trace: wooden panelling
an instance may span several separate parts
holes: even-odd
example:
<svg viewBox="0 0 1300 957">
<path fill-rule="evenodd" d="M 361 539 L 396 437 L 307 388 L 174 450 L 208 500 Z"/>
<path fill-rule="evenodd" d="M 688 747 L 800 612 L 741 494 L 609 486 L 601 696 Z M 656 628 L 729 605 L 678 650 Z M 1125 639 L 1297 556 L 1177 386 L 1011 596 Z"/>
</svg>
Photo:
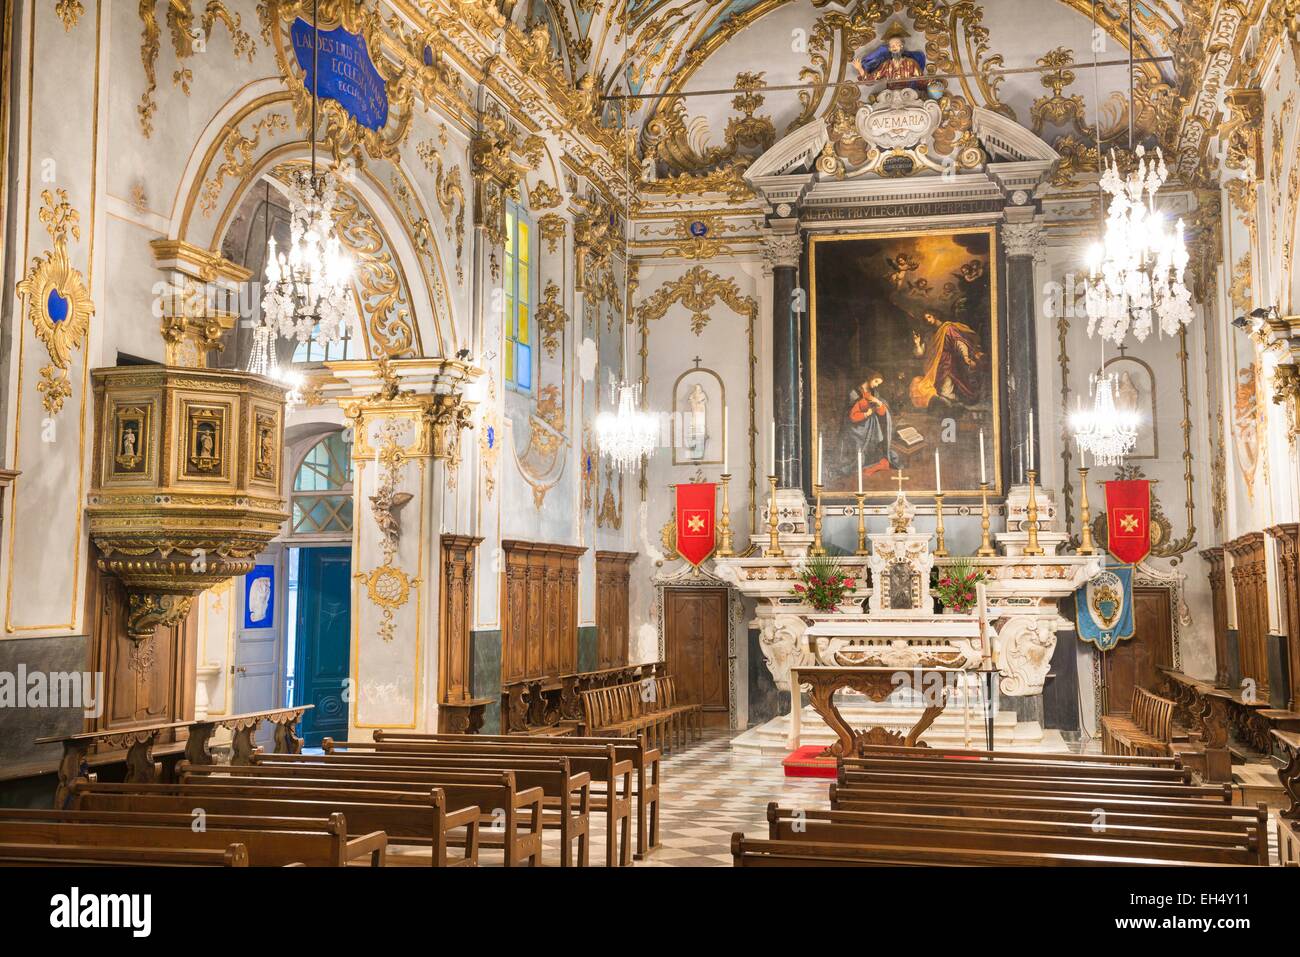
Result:
<svg viewBox="0 0 1300 957">
<path fill-rule="evenodd" d="M 1223 546 L 1217 546 L 1200 551 L 1200 555 L 1208 565 L 1208 579 L 1211 587 L 1212 609 L 1216 666 L 1215 683 L 1217 687 L 1226 688 L 1229 683 L 1230 670 L 1228 656 L 1228 640 L 1227 591 L 1225 577 L 1225 555 Z"/>
<path fill-rule="evenodd" d="M 157 628 L 153 636 L 138 643 L 126 634 L 127 598 L 116 576 L 99 571 L 93 560 L 89 569 L 88 610 L 90 629 L 88 670 L 104 673 L 104 699 L 101 714 L 88 721 L 87 731 L 120 730 L 166 722 L 193 720 L 194 714 L 197 632 L 194 610 L 180 625 Z M 166 743 L 166 735 L 158 743 Z"/>
<path fill-rule="evenodd" d="M 476 549 L 482 538 L 461 535 L 442 535 L 441 540 L 442 589 L 440 603 L 439 670 L 439 702 L 444 703 L 461 702 L 471 698 L 472 657 L 471 630 Z"/>
<path fill-rule="evenodd" d="M 554 678 L 577 671 L 577 606 L 578 560 L 586 548 L 508 540 L 502 542 L 505 561 L 505 581 L 502 600 L 502 684 L 533 678 Z"/>
<path fill-rule="evenodd" d="M 1263 532 L 1251 532 L 1228 543 L 1224 546 L 1233 559 L 1231 574 L 1233 579 L 1241 676 L 1255 680 L 1257 699 L 1267 700 L 1269 696 L 1269 674 L 1265 640 L 1268 627 L 1267 583 L 1264 538 Z"/>
<path fill-rule="evenodd" d="M 1275 538 L 1283 614 L 1281 625 L 1285 630 L 1287 640 L 1290 687 L 1288 708 L 1292 711 L 1300 711 L 1300 523 L 1286 523 L 1268 529 L 1269 534 Z"/>
<path fill-rule="evenodd" d="M 729 667 L 727 629 L 727 589 L 667 588 L 664 592 L 664 634 L 668 672 L 674 677 L 681 704 L 701 704 L 705 726 L 726 727 L 729 723 Z"/>
<path fill-rule="evenodd" d="M 627 664 L 629 655 L 629 590 L 630 568 L 638 553 L 598 551 L 596 555 L 596 587 L 597 669 L 620 667 Z"/>
</svg>

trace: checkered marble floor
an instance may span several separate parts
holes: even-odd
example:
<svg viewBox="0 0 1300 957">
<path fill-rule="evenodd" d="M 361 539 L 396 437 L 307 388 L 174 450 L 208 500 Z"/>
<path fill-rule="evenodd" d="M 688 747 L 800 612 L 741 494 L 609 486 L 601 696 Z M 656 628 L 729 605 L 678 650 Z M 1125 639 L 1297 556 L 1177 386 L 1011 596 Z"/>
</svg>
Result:
<svg viewBox="0 0 1300 957">
<path fill-rule="evenodd" d="M 766 807 L 772 800 L 787 806 L 829 808 L 828 779 L 786 778 L 779 761 L 733 754 L 729 743 L 735 732 L 707 730 L 703 739 L 664 758 L 661 792 L 662 813 L 660 847 L 637 866 L 731 866 L 730 840 L 733 833 L 740 830 L 752 837 L 767 837 Z"/>
</svg>

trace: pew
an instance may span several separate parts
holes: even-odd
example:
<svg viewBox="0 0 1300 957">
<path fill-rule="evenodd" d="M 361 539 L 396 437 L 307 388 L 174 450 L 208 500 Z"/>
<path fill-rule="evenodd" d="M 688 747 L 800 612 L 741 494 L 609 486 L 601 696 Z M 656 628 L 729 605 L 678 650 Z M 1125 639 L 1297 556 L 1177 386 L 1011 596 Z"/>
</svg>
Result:
<svg viewBox="0 0 1300 957">
<path fill-rule="evenodd" d="M 509 755 L 540 757 L 550 754 L 582 759 L 588 763 L 573 766 L 591 772 L 593 781 L 592 804 L 594 810 L 605 812 L 607 828 L 607 866 L 615 866 L 619 860 L 626 866 L 632 857 L 626 838 L 632 805 L 635 801 L 637 818 L 635 858 L 642 859 L 658 847 L 661 753 L 639 739 L 613 739 L 604 737 L 541 739 L 518 735 L 473 735 L 398 733 L 375 730 L 373 742 L 353 743 L 351 748 L 408 754 L 419 754 L 504 756 Z M 614 835 L 621 830 L 624 836 L 617 854 L 613 848 Z M 327 751 L 346 745 L 326 738 L 323 746 Z M 605 755 L 611 746 L 615 750 L 612 764 Z"/>
<path fill-rule="evenodd" d="M 1266 863 L 1266 852 L 1261 855 L 1261 844 L 1267 845 L 1267 835 L 1252 827 L 1218 830 L 1120 826 L 1108 821 L 1103 832 L 1093 824 L 1038 820 L 1029 809 L 1019 818 L 944 817 L 921 814 L 879 814 L 872 812 L 835 810 L 827 811 L 781 809 L 775 802 L 768 805 L 769 840 L 943 848 L 972 851 L 995 850 L 1094 854 L 1226 864 L 1255 865 Z"/>
<path fill-rule="evenodd" d="M 12 818 L 0 812 L 0 843 L 146 848 L 181 850 L 193 849 L 224 850 L 234 843 L 244 845 L 249 866 L 272 867 L 298 863 L 308 866 L 342 867 L 354 860 L 369 859 L 372 866 L 384 866 L 386 851 L 386 835 L 380 831 L 352 838 L 348 837 L 344 815 L 335 813 L 317 826 L 302 826 L 298 829 L 262 829 L 255 826 L 206 828 L 198 831 L 191 827 L 141 822 L 127 823 L 86 820 L 72 821 L 33 817 Z"/>
<path fill-rule="evenodd" d="M 663 751 L 672 716 L 659 699 L 659 692 L 652 679 L 639 682 L 609 686 L 581 692 L 585 728 L 590 736 L 630 737 L 644 734 L 650 747 Z"/>
<path fill-rule="evenodd" d="M 468 758 L 406 758 L 338 752 L 324 755 L 258 755 L 251 766 L 239 768 L 177 765 L 178 778 L 183 784 L 205 780 L 217 782 L 257 777 L 291 780 L 327 780 L 334 785 L 384 789 L 425 790 L 469 774 L 489 779 L 494 771 L 511 770 L 519 788 L 541 788 L 550 807 L 544 809 L 542 825 L 560 831 L 560 866 L 573 865 L 576 843 L 578 867 L 589 864 L 590 774 L 583 772 L 571 773 L 568 758 L 490 760 L 484 761 Z M 490 826 L 494 821 L 493 814 L 485 810 L 483 816 Z"/>
<path fill-rule="evenodd" d="M 885 755 L 842 759 L 841 764 L 848 771 L 871 771 L 935 772 L 941 774 L 961 773 L 976 777 L 1000 776 L 1063 777 L 1078 780 L 1101 779 L 1192 784 L 1191 769 L 1170 767 L 1112 766 L 1097 764 L 1070 765 L 1029 759 L 988 761 L 976 760 L 955 760 L 951 758 L 895 757 Z"/>
<path fill-rule="evenodd" d="M 210 817 L 255 817 L 261 822 L 269 818 L 327 818 L 334 813 L 343 814 L 352 835 L 384 831 L 389 844 L 413 844 L 430 846 L 432 866 L 478 866 L 479 806 L 458 805 L 455 811 L 447 811 L 447 789 L 430 788 L 420 796 L 356 790 L 339 797 L 324 791 L 261 790 L 216 788 L 202 785 L 97 783 L 83 780 L 72 783 L 72 812 L 134 812 L 181 815 L 192 822 L 194 811 L 199 807 Z M 465 853 L 457 859 L 449 854 L 449 847 L 462 847 Z M 463 829 L 464 838 L 454 836 Z"/>
<path fill-rule="evenodd" d="M 886 845 L 866 845 L 795 841 L 776 841 L 748 838 L 736 831 L 732 837 L 733 865 L 737 867 L 774 867 L 979 866 L 1087 866 L 1100 867 L 1133 866 L 1223 867 L 1232 865 L 1177 861 L 1155 858 L 1126 857 L 1092 854 L 998 850 L 966 850 L 946 848 L 917 848 Z"/>
<path fill-rule="evenodd" d="M 1140 687 L 1134 687 L 1129 715 L 1104 715 L 1101 719 L 1103 749 L 1108 754 L 1169 754 L 1172 740 L 1172 723 L 1173 701 L 1156 695 Z"/>
<path fill-rule="evenodd" d="M 1155 799 L 1168 798 L 1231 802 L 1232 790 L 1230 785 L 1201 785 L 1127 780 L 1112 778 L 1080 778 L 1026 774 L 1001 776 L 966 773 L 954 761 L 954 768 L 947 773 L 912 771 L 855 770 L 842 764 L 837 769 L 837 783 L 850 787 L 883 785 L 922 790 L 952 788 L 971 791 L 1106 796 Z"/>
<path fill-rule="evenodd" d="M 1133 755 L 1118 755 L 1066 752 L 1032 752 L 987 750 L 937 746 L 911 746 L 887 744 L 864 744 L 858 746 L 862 757 L 884 755 L 930 759 L 942 757 L 977 758 L 983 761 L 1021 762 L 1072 767 L 1090 764 L 1100 764 L 1110 767 L 1182 767 L 1179 756 Z"/>
<path fill-rule="evenodd" d="M 245 846 L 236 842 L 219 849 L 193 848 L 163 848 L 98 845 L 0 843 L 0 864 L 8 866 L 85 867 L 163 867 L 194 866 L 249 867 L 249 858 Z"/>
<path fill-rule="evenodd" d="M 519 788 L 514 772 L 440 772 L 409 783 L 284 776 L 277 768 L 243 767 L 225 769 L 226 775 L 196 777 L 203 769 L 188 769 L 180 783 L 180 787 L 224 795 L 245 795 L 254 797 L 261 793 L 292 798 L 323 795 L 332 800 L 346 800 L 351 794 L 362 795 L 367 802 L 407 803 L 419 799 L 434 787 L 443 791 L 447 800 L 459 806 L 477 805 L 481 822 L 487 822 L 490 827 L 479 827 L 479 846 L 502 846 L 505 866 L 512 867 L 527 861 L 529 866 L 540 866 L 542 849 L 543 793 L 541 787 Z"/>
</svg>

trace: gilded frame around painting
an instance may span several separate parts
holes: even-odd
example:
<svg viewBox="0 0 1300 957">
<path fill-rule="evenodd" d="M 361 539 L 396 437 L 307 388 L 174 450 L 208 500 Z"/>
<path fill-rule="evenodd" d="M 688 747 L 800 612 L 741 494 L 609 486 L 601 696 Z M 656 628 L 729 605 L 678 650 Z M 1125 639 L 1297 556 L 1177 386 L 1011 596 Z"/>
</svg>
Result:
<svg viewBox="0 0 1300 957">
<path fill-rule="evenodd" d="M 854 338 L 850 352 L 861 353 L 883 338 L 872 326 L 856 325 L 844 314 L 842 303 L 829 303 L 818 294 L 818 250 L 841 249 L 864 263 L 866 255 L 879 255 L 882 262 L 901 263 L 900 252 L 908 251 L 913 264 L 924 257 L 917 248 L 931 243 L 951 258 L 955 254 L 943 244 L 965 249 L 970 240 L 953 237 L 984 237 L 979 254 L 987 284 L 987 300 L 981 288 L 976 311 L 982 318 L 965 337 L 986 367 L 979 371 L 978 401 L 952 404 L 948 417 L 929 410 L 937 398 L 944 404 L 949 397 L 931 394 L 928 406 L 912 410 L 907 404 L 908 370 L 881 367 L 882 379 L 894 374 L 895 399 L 906 424 L 909 412 L 935 421 L 957 420 L 957 441 L 949 442 L 936 438 L 937 427 L 922 439 L 920 453 L 902 457 L 888 444 L 881 460 L 891 466 L 868 479 L 863 487 L 868 499 L 888 499 L 897 495 L 896 468 L 900 464 L 911 480 L 904 483 L 904 491 L 913 497 L 935 494 L 934 448 L 938 446 L 943 462 L 943 491 L 947 496 L 979 496 L 978 428 L 985 429 L 987 477 L 993 493 L 1002 490 L 1001 361 L 998 242 L 996 226 L 936 230 L 882 231 L 810 236 L 808 242 L 810 305 L 810 394 L 812 434 L 808 443 L 812 477 L 817 478 L 817 436 L 825 435 L 828 476 L 823 497 L 828 501 L 853 500 L 855 465 L 845 465 L 848 428 L 831 425 L 836 421 L 821 405 L 820 385 L 844 375 L 828 369 L 818 354 L 818 337 L 848 330 Z M 916 342 L 916 317 L 898 306 L 896 326 L 910 323 Z M 900 266 L 889 277 L 877 276 L 877 284 L 910 282 Z M 927 306 L 920 313 L 932 311 L 941 300 L 908 290 Z M 892 419 L 888 430 L 891 443 L 906 426 Z M 882 297 L 871 298 L 869 287 L 856 286 L 875 310 Z M 822 273 L 823 293 L 835 275 L 824 263 Z M 831 244 L 859 243 L 857 250 Z M 925 345 L 924 338 L 916 346 L 919 360 Z M 945 290 L 919 285 L 928 294 Z M 873 354 L 872 368 L 881 363 Z"/>
</svg>

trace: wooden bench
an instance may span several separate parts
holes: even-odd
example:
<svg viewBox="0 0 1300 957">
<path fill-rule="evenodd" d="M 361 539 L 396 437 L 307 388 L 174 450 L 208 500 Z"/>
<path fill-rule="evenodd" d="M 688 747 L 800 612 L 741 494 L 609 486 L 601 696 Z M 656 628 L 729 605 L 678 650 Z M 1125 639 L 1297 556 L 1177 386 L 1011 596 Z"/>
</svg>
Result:
<svg viewBox="0 0 1300 957">
<path fill-rule="evenodd" d="M 1109 855 L 1001 850 L 962 850 L 949 848 L 909 847 L 752 839 L 739 832 L 733 834 L 731 847 L 734 867 L 783 867 L 972 866 L 1082 866 L 1105 867 L 1128 866 L 1232 866 L 1228 865 Z"/>
<path fill-rule="evenodd" d="M 662 750 L 670 743 L 667 739 L 674 714 L 663 703 L 654 679 L 639 682 L 603 687 L 582 693 L 585 728 L 593 736 L 610 735 L 620 737 L 632 737 L 644 734 L 650 747 Z"/>
<path fill-rule="evenodd" d="M 248 775 L 264 775 L 269 777 L 326 779 L 337 782 L 364 782 L 387 789 L 389 784 L 420 785 L 413 790 L 426 790 L 443 782 L 449 773 L 466 772 L 479 774 L 505 770 L 513 771 L 518 788 L 540 787 L 545 797 L 543 827 L 560 831 L 559 865 L 573 866 L 575 858 L 579 867 L 589 864 L 590 804 L 591 776 L 585 772 L 572 773 L 568 758 L 483 759 L 468 757 L 397 756 L 344 751 L 320 755 L 257 755 L 252 766 L 238 769 L 177 766 L 180 781 L 236 779 Z M 486 817 L 489 826 L 494 823 L 491 816 Z"/>
<path fill-rule="evenodd" d="M 587 733 L 583 725 L 582 693 L 589 690 L 634 682 L 662 675 L 664 671 L 663 661 L 643 664 L 619 666 L 591 671 L 564 674 L 557 677 L 533 677 L 507 683 L 502 687 L 501 710 L 503 727 L 506 733 L 546 737 L 578 735 Z"/>
<path fill-rule="evenodd" d="M 951 789 L 1005 793 L 1082 794 L 1131 798 L 1161 798 L 1215 800 L 1230 804 L 1232 793 L 1230 785 L 1195 785 L 1163 782 L 1131 781 L 1109 778 L 1079 778 L 1022 774 L 1005 776 L 964 774 L 958 768 L 948 773 L 938 773 L 856 770 L 840 765 L 837 780 L 840 785 L 853 788 L 890 787 L 918 790 L 933 789 Z"/>
<path fill-rule="evenodd" d="M 241 843 L 232 843 L 221 849 L 133 847 L 135 846 L 0 843 L 0 863 L 7 866 L 86 867 L 172 867 L 186 866 L 249 867 L 248 850 Z"/>
<path fill-rule="evenodd" d="M 341 797 L 322 791 L 281 789 L 277 791 L 228 788 L 218 789 L 202 785 L 98 783 L 78 780 L 72 787 L 72 811 L 113 812 L 135 812 L 182 815 L 192 821 L 197 808 L 210 817 L 218 816 L 270 818 L 327 818 L 334 813 L 342 813 L 352 835 L 384 831 L 390 843 L 429 845 L 433 867 L 478 865 L 479 806 L 458 805 L 456 810 L 447 810 L 447 789 L 431 788 L 418 798 L 381 792 L 353 791 Z M 450 847 L 464 847 L 464 855 L 454 859 L 448 852 Z"/>
<path fill-rule="evenodd" d="M 352 794 L 364 795 L 367 802 L 379 800 L 405 804 L 421 798 L 435 787 L 443 791 L 447 800 L 461 807 L 475 805 L 480 809 L 479 847 L 501 847 L 506 867 L 521 865 L 536 866 L 541 865 L 544 797 L 541 787 L 521 788 L 513 771 L 442 771 L 425 774 L 420 781 L 405 783 L 287 775 L 277 768 L 243 767 L 223 769 L 226 775 L 196 776 L 205 769 L 195 769 L 183 777 L 180 787 L 208 789 L 215 793 L 256 795 L 264 788 L 275 796 L 299 798 L 317 794 L 344 800 Z"/>
<path fill-rule="evenodd" d="M 326 832 L 337 839 L 344 864 L 363 863 L 382 867 L 386 861 L 386 835 L 383 848 L 365 846 L 365 842 L 349 837 L 345 815 L 336 812 L 318 817 L 291 817 L 249 814 L 203 814 L 202 823 L 206 831 L 252 830 L 263 832 Z M 177 813 L 136 810 L 119 811 L 70 809 L 0 808 L 0 822 L 21 822 L 30 821 L 174 828 L 192 831 L 196 821 L 194 813 Z"/>
<path fill-rule="evenodd" d="M 1103 749 L 1108 754 L 1170 754 L 1173 701 L 1156 695 L 1142 688 L 1134 687 L 1131 709 L 1129 715 L 1105 715 L 1101 718 Z"/>
<path fill-rule="evenodd" d="M 1171 751 L 1185 755 L 1187 763 L 1204 779 L 1210 781 L 1230 781 L 1232 760 L 1229 739 L 1234 703 L 1234 696 L 1208 682 L 1193 678 L 1169 668 L 1161 668 L 1165 692 L 1174 703 L 1173 712 L 1174 721 L 1186 727 L 1185 744 L 1176 730 L 1171 731 Z"/>
<path fill-rule="evenodd" d="M 835 810 L 827 811 L 781 809 L 775 802 L 768 805 L 769 836 L 771 840 L 945 848 L 968 851 L 999 850 L 1110 855 L 1227 864 L 1259 864 L 1261 833 L 1253 828 L 1222 830 L 1113 827 L 1108 823 L 1103 831 L 1091 824 L 1035 820 L 1031 811 L 1018 818 L 990 818 L 929 816 L 921 814 L 883 815 L 870 812 Z"/>
<path fill-rule="evenodd" d="M 349 839 L 343 814 L 336 814 L 315 826 L 302 826 L 297 829 L 262 829 L 255 826 L 210 828 L 194 829 L 192 816 L 188 827 L 140 822 L 130 823 L 87 820 L 71 821 L 27 816 L 14 818 L 0 811 L 0 843 L 154 848 L 179 850 L 190 849 L 226 850 L 234 842 L 246 847 L 249 866 L 277 867 L 295 863 L 311 866 L 341 867 L 357 859 L 368 859 L 373 866 L 384 866 L 387 835 L 379 831 Z"/>
<path fill-rule="evenodd" d="M 969 760 L 954 758 L 899 757 L 883 755 L 841 759 L 840 764 L 846 771 L 891 771 L 912 773 L 927 772 L 946 774 L 958 773 L 980 778 L 992 776 L 1009 777 L 1057 777 L 1078 780 L 1098 779 L 1139 782 L 1193 784 L 1191 769 L 1178 767 L 1150 767 L 1138 765 L 1107 765 L 1095 763 L 1070 764 L 1051 761 L 1021 760 Z"/>
<path fill-rule="evenodd" d="M 1113 755 L 1090 753 L 1060 752 L 1028 752 L 973 749 L 933 746 L 871 745 L 860 745 L 861 756 L 866 757 L 884 755 L 930 759 L 942 757 L 976 758 L 987 761 L 1032 762 L 1036 764 L 1060 764 L 1070 767 L 1089 764 L 1101 764 L 1114 767 L 1181 767 L 1181 762 L 1177 756 L 1135 755 Z"/>
<path fill-rule="evenodd" d="M 636 753 L 642 746 L 619 745 L 607 739 L 552 739 L 524 736 L 503 740 L 493 736 L 439 734 L 395 740 L 377 730 L 373 742 L 336 742 L 326 737 L 322 746 L 327 753 L 337 753 L 341 748 L 350 753 L 458 758 L 482 757 L 507 763 L 516 759 L 562 757 L 568 760 L 572 769 L 590 774 L 590 810 L 604 814 L 606 825 L 606 866 L 630 865 L 632 853 L 631 819 L 634 799 L 638 801 L 638 822 L 644 801 L 651 800 L 655 811 L 654 824 L 658 825 L 658 752 L 651 751 L 648 757 L 652 763 L 655 783 L 651 794 L 643 788 L 633 791 L 633 775 L 637 774 Z M 646 755 L 642 751 L 641 763 L 646 764 Z"/>
</svg>

